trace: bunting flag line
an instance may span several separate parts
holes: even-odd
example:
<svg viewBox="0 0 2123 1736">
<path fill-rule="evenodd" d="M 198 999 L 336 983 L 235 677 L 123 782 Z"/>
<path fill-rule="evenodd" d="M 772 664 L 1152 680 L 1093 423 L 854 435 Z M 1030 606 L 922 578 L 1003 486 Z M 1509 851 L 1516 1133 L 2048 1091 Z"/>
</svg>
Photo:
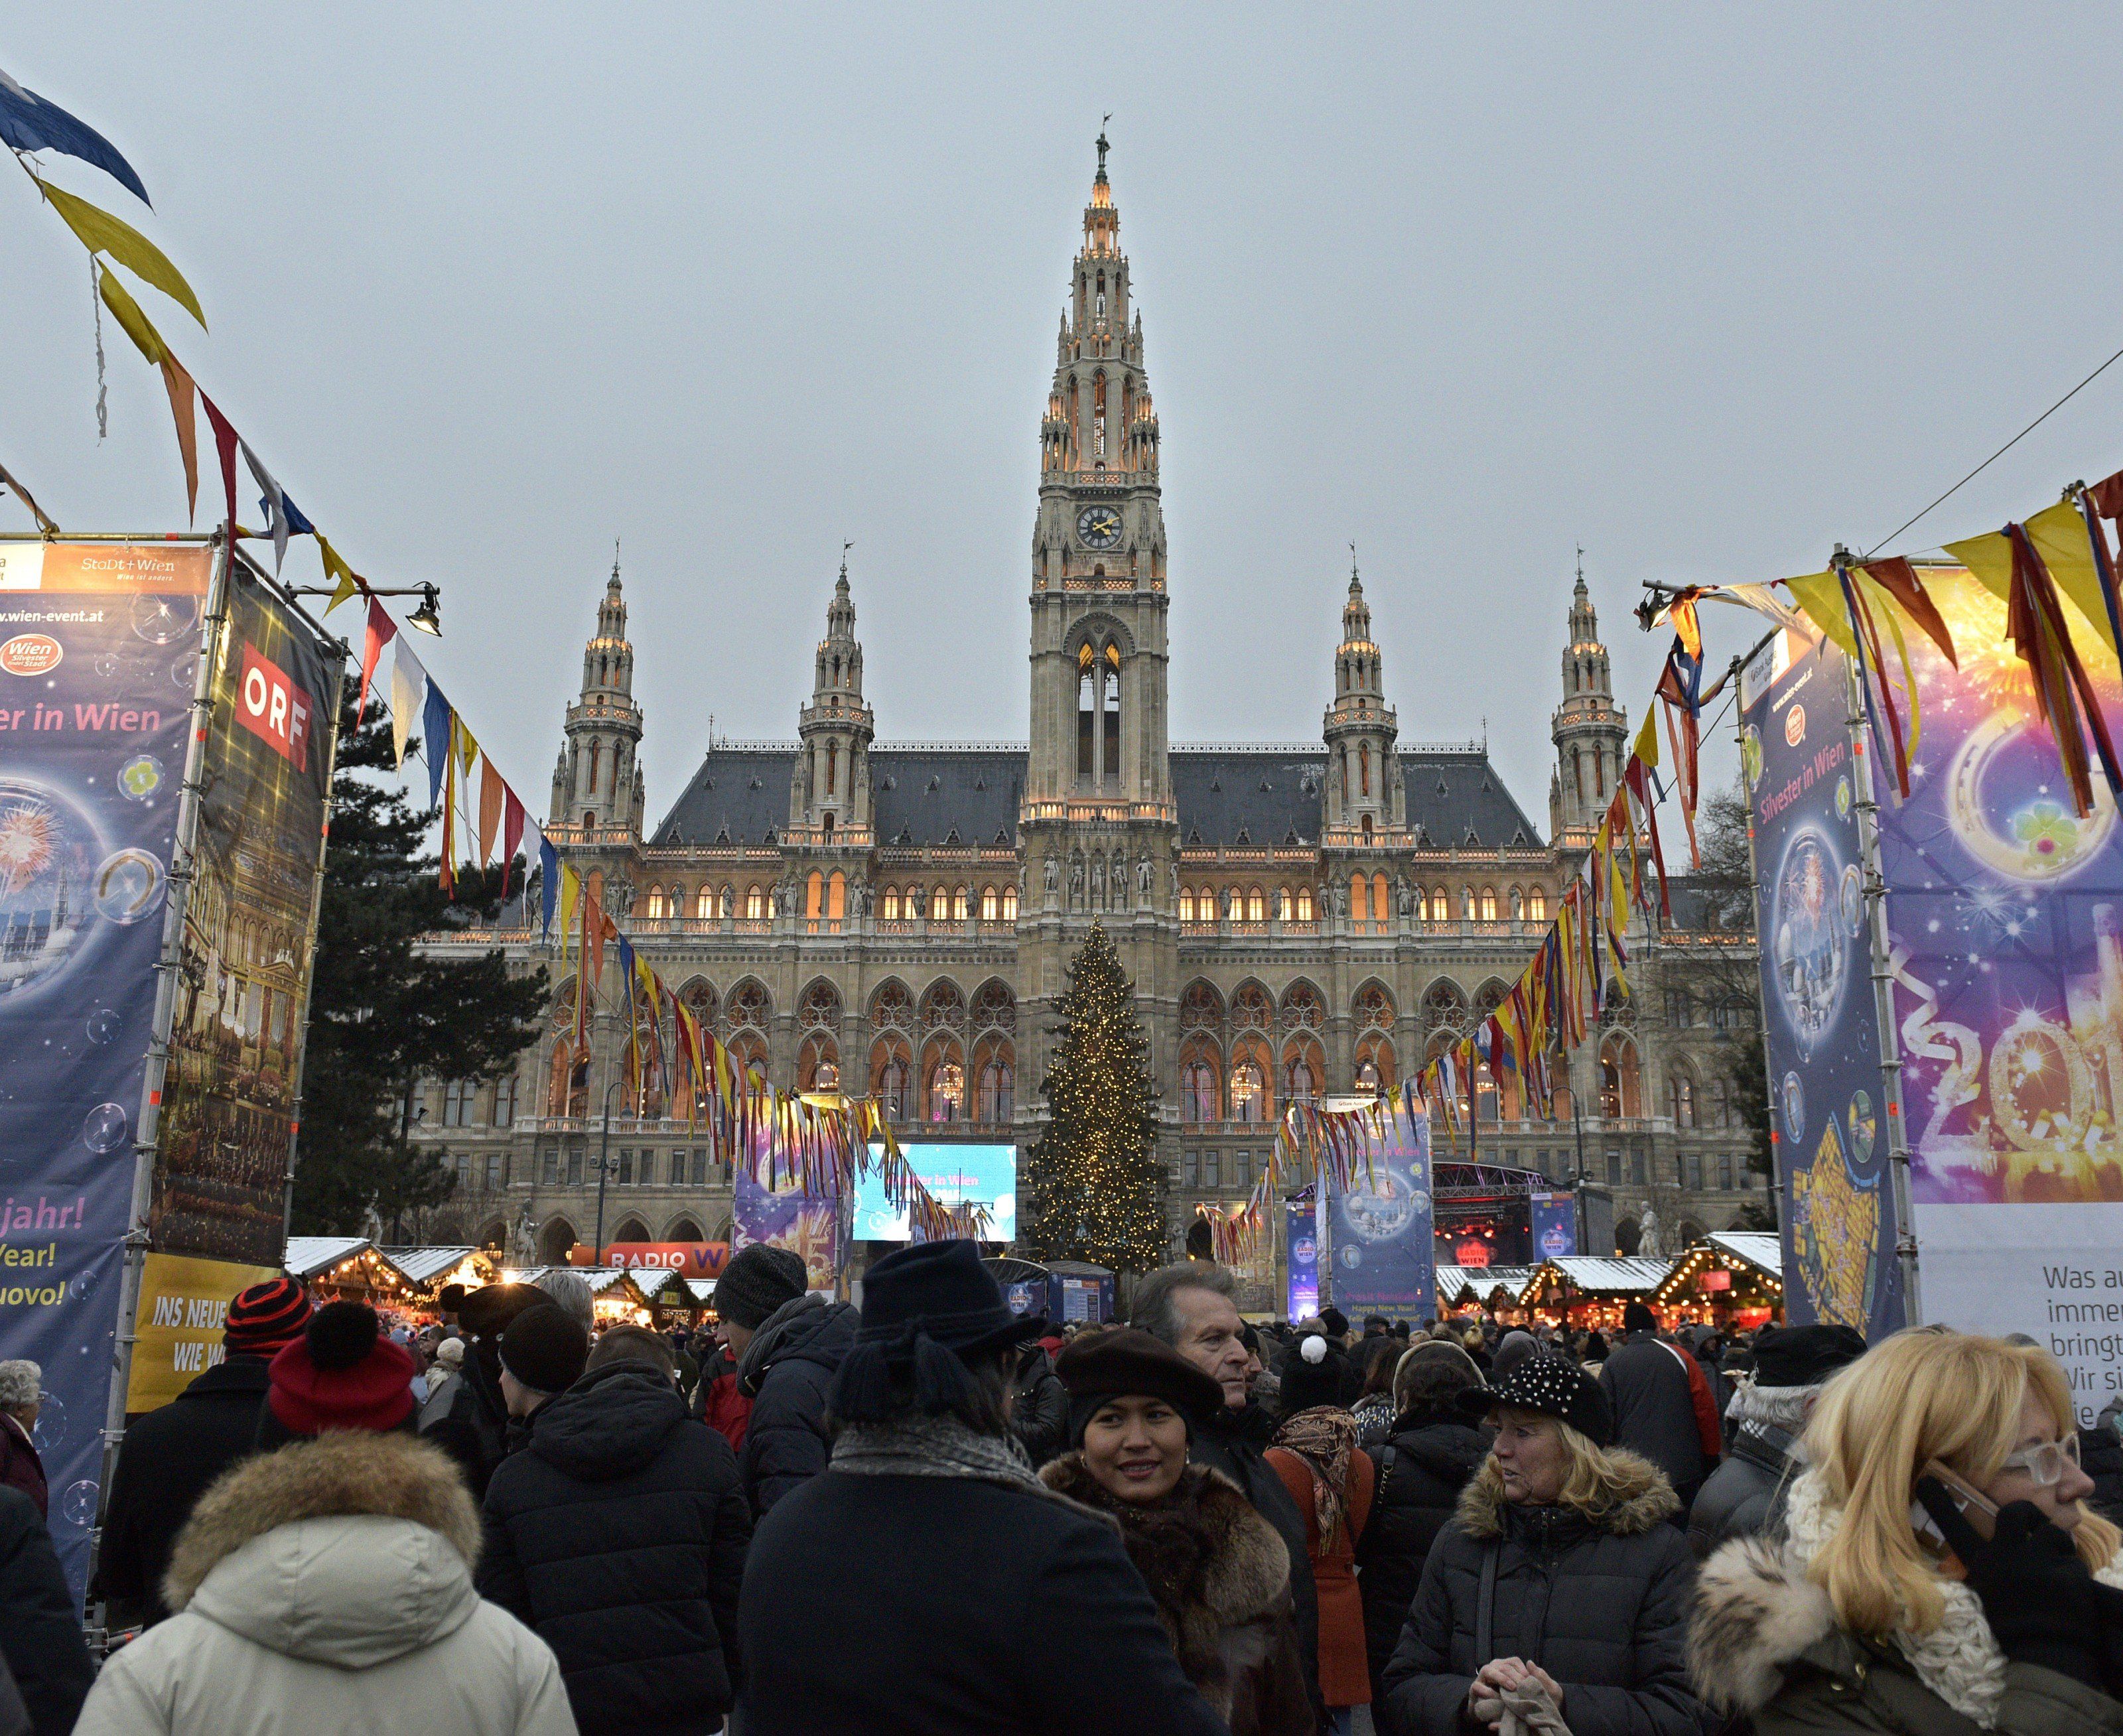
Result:
<svg viewBox="0 0 2123 1736">
<path fill-rule="evenodd" d="M 394 751 L 394 769 L 403 770 L 415 717 L 422 714 L 429 684 L 426 673 L 412 649 L 405 634 L 396 635 L 396 650 L 393 664 L 390 708 Z"/>
<path fill-rule="evenodd" d="M 374 672 L 384 645 L 396 636 L 396 628 L 378 600 L 370 597 L 365 628 L 361 680 L 357 713 L 357 728 L 363 718 Z"/>
<path fill-rule="evenodd" d="M 235 456 L 241 441 L 234 428 L 204 391 L 198 395 L 214 433 L 216 447 L 226 494 L 226 520 L 227 534 L 232 543 L 237 533 Z"/>
<path fill-rule="evenodd" d="M 268 532 L 274 546 L 276 577 L 283 564 L 288 540 L 293 534 L 315 534 L 315 528 L 269 472 L 247 443 L 241 443 L 242 454 L 262 493 L 260 504 L 268 518 Z"/>
<path fill-rule="evenodd" d="M 172 299 L 191 315 L 204 331 L 208 325 L 194 290 L 167 256 L 143 235 L 109 213 L 37 177 L 38 190 L 91 255 L 105 254 Z"/>
</svg>

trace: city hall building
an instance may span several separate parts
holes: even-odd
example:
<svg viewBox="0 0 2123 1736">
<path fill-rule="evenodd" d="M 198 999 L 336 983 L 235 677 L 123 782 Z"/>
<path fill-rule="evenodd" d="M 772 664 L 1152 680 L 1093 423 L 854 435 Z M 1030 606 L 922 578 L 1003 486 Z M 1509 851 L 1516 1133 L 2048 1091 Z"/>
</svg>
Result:
<svg viewBox="0 0 2123 1736">
<path fill-rule="evenodd" d="M 1277 1120 L 1292 1098 L 1385 1088 L 1485 1018 L 1525 966 L 1615 789 L 1629 742 L 1582 572 L 1557 622 L 1562 638 L 1546 834 L 1492 767 L 1483 742 L 1404 741 L 1359 575 L 1352 570 L 1333 654 L 1320 660 L 1321 736 L 1300 743 L 1186 744 L 1169 737 L 1169 587 L 1188 581 L 1169 555 L 1160 504 L 1159 428 L 1103 140 L 1043 414 L 1028 580 L 1029 695 L 1024 742 L 894 746 L 868 703 L 854 594 L 844 568 L 831 591 L 791 741 L 710 743 L 685 789 L 654 820 L 638 757 L 647 722 L 632 693 L 635 654 L 617 568 L 607 583 L 553 776 L 547 836 L 594 886 L 636 948 L 729 1046 L 786 1089 L 837 1088 L 879 1098 L 907 1140 L 1032 1144 L 1066 967 L 1094 922 L 1104 924 L 1133 981 L 1162 1105 L 1160 1142 L 1175 1247 L 1200 1202 L 1235 1206 L 1255 1184 Z M 437 951 L 502 949 L 512 969 L 555 971 L 547 1028 L 499 1083 L 429 1082 L 419 1135 L 443 1147 L 459 1179 L 456 1196 L 419 1228 L 549 1262 L 595 1235 L 603 1115 L 612 1113 L 602 1219 L 606 1241 L 696 1241 L 727 1235 L 733 1196 L 725 1157 L 659 1100 L 609 952 L 583 1060 L 575 1048 L 577 985 L 534 930 L 506 928 L 432 936 Z M 1625 1249 L 1653 1206 L 1669 1247 L 1768 1199 L 1742 1161 L 1748 1139 L 1727 1085 L 1732 1043 L 1753 1028 L 1753 936 L 1684 925 L 1633 938 L 1633 994 L 1569 1057 L 1554 1121 L 1530 1120 L 1514 1089 L 1483 1093 L 1482 1160 L 1610 1188 Z"/>
</svg>

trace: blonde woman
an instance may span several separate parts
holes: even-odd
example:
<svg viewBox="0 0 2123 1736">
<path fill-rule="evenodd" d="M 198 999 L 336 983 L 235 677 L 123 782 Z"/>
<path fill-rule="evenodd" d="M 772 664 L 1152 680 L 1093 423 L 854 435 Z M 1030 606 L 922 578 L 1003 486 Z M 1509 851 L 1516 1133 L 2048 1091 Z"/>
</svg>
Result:
<svg viewBox="0 0 2123 1736">
<path fill-rule="evenodd" d="M 1555 1704 L 1572 1736 L 1706 1736 L 1719 1722 L 1689 1687 L 1683 1651 L 1693 1558 L 1673 1518 L 1679 1504 L 1662 1474 L 1645 1459 L 1613 1447 L 1613 1416 L 1598 1383 L 1574 1362 L 1545 1353 L 1525 1357 L 1497 1387 L 1460 1394 L 1461 1411 L 1493 1419 L 1497 1430 L 1489 1455 L 1462 1494 L 1455 1516 L 1437 1535 L 1385 1678 L 1386 1727 L 1411 1736 L 1464 1736 L 1471 1725 L 1499 1724 L 1507 1696 L 1537 1687 Z"/>
<path fill-rule="evenodd" d="M 2123 1593 L 2116 1528 L 2088 1512 L 2069 1391 L 2061 1369 L 2045 1350 L 1986 1338 L 1919 1329 L 1894 1336 L 1833 1378 L 1816 1406 L 1803 1440 L 1809 1467 L 1791 1486 L 1782 1546 L 1750 1538 L 1726 1544 L 1704 1565 L 1689 1645 L 1690 1667 L 1700 1689 L 1719 1709 L 1752 1719 L 1755 1732 L 1964 1732 L 1975 1729 L 2058 1736 L 2123 1733 Z"/>
</svg>

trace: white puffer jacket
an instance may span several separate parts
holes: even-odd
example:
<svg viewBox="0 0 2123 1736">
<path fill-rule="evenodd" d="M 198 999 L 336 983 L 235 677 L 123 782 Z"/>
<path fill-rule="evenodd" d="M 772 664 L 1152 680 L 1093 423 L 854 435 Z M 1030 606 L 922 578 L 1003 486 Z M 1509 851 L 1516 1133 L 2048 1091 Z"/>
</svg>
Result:
<svg viewBox="0 0 2123 1736">
<path fill-rule="evenodd" d="M 77 1736 L 165 1732 L 173 1736 L 349 1736 L 400 1730 L 460 1736 L 574 1736 L 576 1729 L 554 1654 L 525 1625 L 478 1596 L 471 1579 L 480 1537 L 479 1514 L 451 1460 L 409 1435 L 335 1433 L 241 1463 L 209 1488 L 179 1537 L 164 1589 L 175 1615 L 112 1657 L 91 1692 L 77 1727 Z"/>
</svg>

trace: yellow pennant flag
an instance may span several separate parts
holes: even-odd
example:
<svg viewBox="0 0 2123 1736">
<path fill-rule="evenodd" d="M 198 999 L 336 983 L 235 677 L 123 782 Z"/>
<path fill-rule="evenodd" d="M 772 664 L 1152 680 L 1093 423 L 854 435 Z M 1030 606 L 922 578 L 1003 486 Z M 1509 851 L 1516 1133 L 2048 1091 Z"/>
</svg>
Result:
<svg viewBox="0 0 2123 1736">
<path fill-rule="evenodd" d="M 1858 655 L 1847 607 L 1835 573 L 1830 571 L 1782 580 L 1816 631 L 1827 637 L 1848 657 Z"/>
<path fill-rule="evenodd" d="M 560 931 L 562 935 L 561 956 L 565 959 L 569 952 L 569 938 L 573 934 L 574 912 L 581 890 L 580 877 L 572 865 L 563 863 L 560 897 Z"/>
<path fill-rule="evenodd" d="M 182 305 L 204 330 L 207 325 L 194 292 L 169 259 L 144 236 L 109 213 L 40 180 L 40 190 L 91 253 L 105 253 Z"/>
<path fill-rule="evenodd" d="M 1656 711 L 1647 707 L 1639 734 L 1633 749 L 1633 755 L 1649 768 L 1656 768 L 1659 763 L 1659 751 L 1655 724 Z"/>
<path fill-rule="evenodd" d="M 159 366 L 169 353 L 163 341 L 129 292 L 107 268 L 98 267 L 98 286 L 101 297 L 124 331 L 150 363 Z"/>
<path fill-rule="evenodd" d="M 326 574 L 335 578 L 336 587 L 324 611 L 327 614 L 357 593 L 357 576 L 320 531 L 316 538 Z"/>
<path fill-rule="evenodd" d="M 198 477 L 194 383 L 183 366 L 166 349 L 161 364 L 173 414 L 187 484 L 188 521 L 194 517 Z"/>
</svg>

